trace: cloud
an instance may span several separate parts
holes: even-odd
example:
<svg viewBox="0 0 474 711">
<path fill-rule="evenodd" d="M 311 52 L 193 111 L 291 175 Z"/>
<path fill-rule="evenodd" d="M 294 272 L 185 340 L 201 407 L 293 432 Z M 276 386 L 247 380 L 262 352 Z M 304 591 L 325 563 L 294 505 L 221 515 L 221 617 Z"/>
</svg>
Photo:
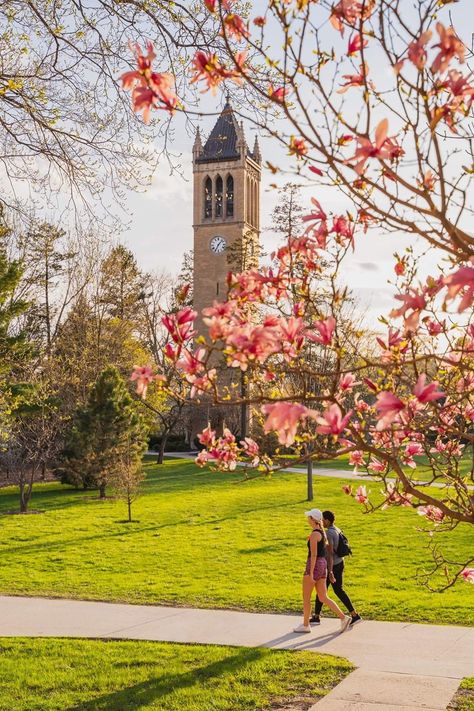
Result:
<svg viewBox="0 0 474 711">
<path fill-rule="evenodd" d="M 379 271 L 380 268 L 379 265 L 373 262 L 358 262 L 358 266 L 363 270 L 368 271 Z"/>
</svg>

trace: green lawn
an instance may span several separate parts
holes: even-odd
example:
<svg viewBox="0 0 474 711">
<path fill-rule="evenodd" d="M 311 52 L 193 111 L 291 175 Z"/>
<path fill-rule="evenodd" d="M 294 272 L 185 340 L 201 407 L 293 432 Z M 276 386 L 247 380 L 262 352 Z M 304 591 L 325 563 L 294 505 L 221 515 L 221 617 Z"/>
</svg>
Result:
<svg viewBox="0 0 474 711">
<path fill-rule="evenodd" d="M 183 460 L 171 460 L 160 468 L 149 462 L 143 496 L 135 503 L 134 516 L 140 522 L 125 524 L 125 505 L 118 501 L 99 501 L 93 492 L 81 492 L 56 484 L 37 485 L 31 505 L 45 513 L 26 516 L 2 516 L 0 593 L 4 593 L 240 609 L 281 612 L 300 611 L 300 584 L 306 556 L 305 477 L 289 473 L 242 482 L 240 473 L 226 474 L 206 472 Z M 415 530 L 426 523 L 412 510 L 399 508 L 364 516 L 361 507 L 341 492 L 342 481 L 315 477 L 315 505 L 335 510 L 355 552 L 347 565 L 347 588 L 365 618 L 474 625 L 474 586 L 461 582 L 441 595 L 431 593 L 417 583 L 415 570 L 429 559 L 426 537 Z M 450 558 L 463 560 L 472 550 L 472 528 L 464 525 L 445 538 L 445 550 Z M 9 511 L 17 505 L 13 490 L 0 490 L 0 511 Z M 374 498 L 380 485 L 373 483 Z"/>
<path fill-rule="evenodd" d="M 280 651 L 260 648 L 235 648 L 219 646 L 185 645 L 155 642 L 45 639 L 22 639 L 0 638 L 0 711 L 144 711 L 148 709 L 163 711 L 208 711 L 261 710 L 273 708 L 290 708 L 291 700 L 303 700 L 309 705 L 328 693 L 352 668 L 348 661 L 335 657 L 307 652 Z"/>
<path fill-rule="evenodd" d="M 451 711 L 474 711 L 474 677 L 463 679 L 460 688 L 448 708 Z"/>
</svg>

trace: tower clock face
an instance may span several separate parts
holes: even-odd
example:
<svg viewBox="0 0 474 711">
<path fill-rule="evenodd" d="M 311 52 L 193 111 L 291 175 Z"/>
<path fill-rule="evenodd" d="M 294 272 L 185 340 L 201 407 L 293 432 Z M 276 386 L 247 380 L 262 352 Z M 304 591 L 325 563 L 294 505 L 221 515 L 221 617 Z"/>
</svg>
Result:
<svg viewBox="0 0 474 711">
<path fill-rule="evenodd" d="M 227 246 L 227 243 L 224 237 L 220 236 L 216 236 L 211 239 L 210 244 L 210 248 L 213 253 L 218 254 L 222 254 L 225 250 Z"/>
</svg>

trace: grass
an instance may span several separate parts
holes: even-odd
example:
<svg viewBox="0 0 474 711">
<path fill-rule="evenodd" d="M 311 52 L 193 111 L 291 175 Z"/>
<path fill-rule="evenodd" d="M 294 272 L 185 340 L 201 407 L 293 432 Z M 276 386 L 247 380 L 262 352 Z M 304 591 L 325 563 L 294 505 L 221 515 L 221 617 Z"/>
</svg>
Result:
<svg viewBox="0 0 474 711">
<path fill-rule="evenodd" d="M 449 711 L 474 711 L 474 676 L 463 680 L 458 691 L 448 707 Z"/>
<path fill-rule="evenodd" d="M 187 645 L 154 642 L 50 639 L 21 639 L 2 638 L 0 642 L 0 711 L 144 711 L 150 709 L 162 711 L 207 711 L 262 710 L 272 708 L 295 708 L 290 701 L 315 702 L 330 691 L 352 668 L 348 661 L 334 657 L 306 652 L 279 651 L 261 648 L 235 648 L 219 646 Z"/>
<path fill-rule="evenodd" d="M 300 583 L 306 555 L 305 477 L 288 473 L 242 482 L 240 473 L 222 474 L 200 470 L 187 460 L 172 460 L 159 467 L 147 461 L 143 495 L 134 505 L 133 516 L 139 522 L 124 524 L 125 504 L 115 500 L 99 501 L 93 492 L 76 491 L 55 483 L 36 486 L 31 505 L 45 513 L 28 516 L 2 516 L 0 593 L 49 596 L 141 603 L 227 608 L 276 612 L 300 612 Z M 434 594 L 419 585 L 415 575 L 418 567 L 430 562 L 426 536 L 416 530 L 426 523 L 411 509 L 399 508 L 364 516 L 361 507 L 340 491 L 343 482 L 315 476 L 315 505 L 337 511 L 337 522 L 343 527 L 355 552 L 347 564 L 346 587 L 364 618 L 474 625 L 474 586 L 461 582 L 441 594 Z M 448 557 L 461 560 L 472 551 L 472 527 L 461 525 L 442 540 Z M 0 490 L 0 512 L 11 510 L 18 504 L 14 490 Z M 372 484 L 373 495 L 376 499 L 379 485 Z"/>
</svg>

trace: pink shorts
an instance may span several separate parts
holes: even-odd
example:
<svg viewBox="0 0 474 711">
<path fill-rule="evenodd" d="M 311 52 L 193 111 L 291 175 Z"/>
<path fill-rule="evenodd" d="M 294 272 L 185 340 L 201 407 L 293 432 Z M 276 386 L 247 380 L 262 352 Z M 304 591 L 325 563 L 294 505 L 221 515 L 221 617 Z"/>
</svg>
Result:
<svg viewBox="0 0 474 711">
<path fill-rule="evenodd" d="M 322 557 L 317 557 L 313 572 L 313 580 L 326 579 L 327 575 L 327 562 L 326 558 Z M 304 574 L 309 576 L 310 572 L 310 565 L 311 561 L 308 557 Z"/>
</svg>

